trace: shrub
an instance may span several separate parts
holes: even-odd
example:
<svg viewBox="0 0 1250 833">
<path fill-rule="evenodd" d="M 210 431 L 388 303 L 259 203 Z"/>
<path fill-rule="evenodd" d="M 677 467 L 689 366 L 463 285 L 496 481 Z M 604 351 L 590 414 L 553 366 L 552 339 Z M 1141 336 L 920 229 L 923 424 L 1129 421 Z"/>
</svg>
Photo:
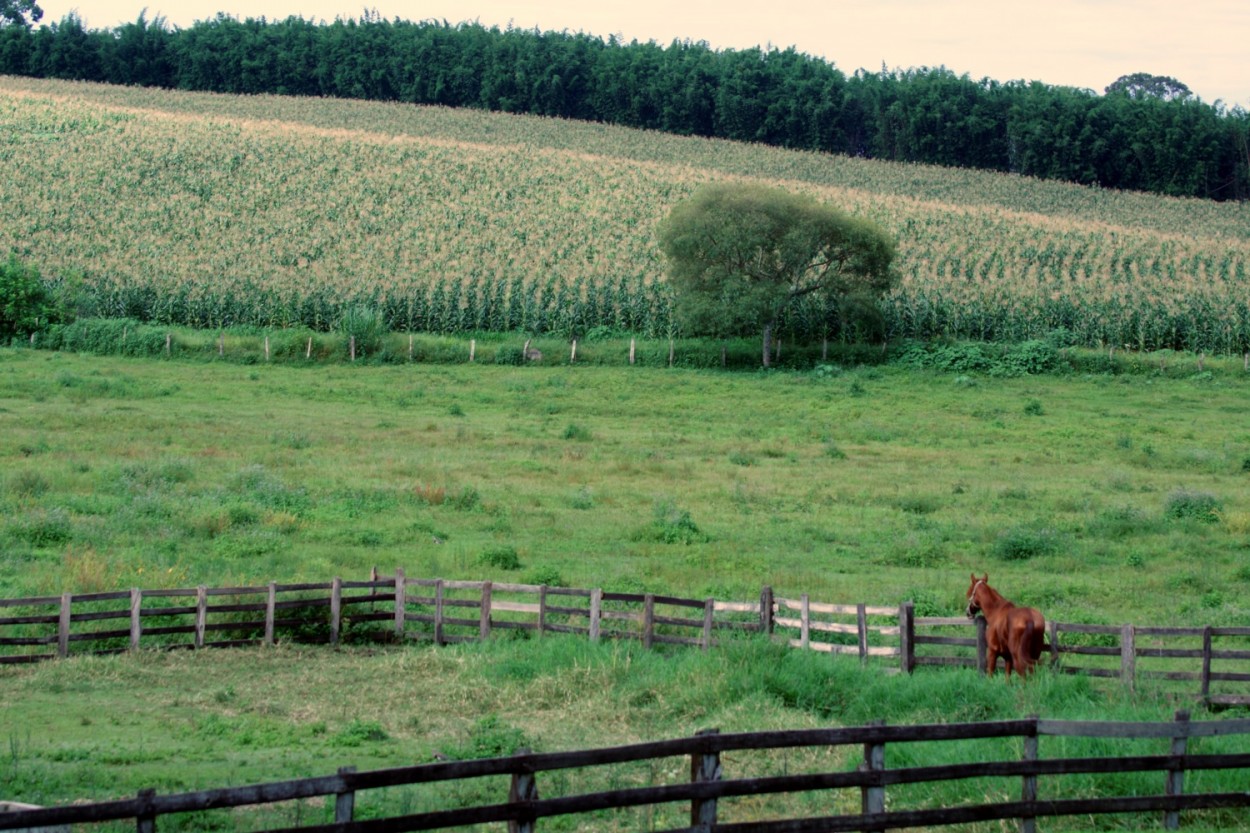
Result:
<svg viewBox="0 0 1250 833">
<path fill-rule="evenodd" d="M 455 509 L 462 511 L 472 511 L 478 508 L 481 502 L 480 494 L 476 488 L 467 486 L 462 488 L 460 492 L 448 499 L 448 503 Z"/>
<path fill-rule="evenodd" d="M 1014 527 L 1000 533 L 992 549 L 992 554 L 997 558 L 1008 561 L 1025 560 L 1035 557 L 1051 555 L 1060 549 L 1060 536 L 1053 530 L 1048 528 Z"/>
<path fill-rule="evenodd" d="M 1167 517 L 1180 520 L 1191 519 L 1206 522 L 1218 522 L 1222 506 L 1221 501 L 1214 495 L 1210 493 L 1185 489 L 1179 489 L 1172 492 L 1167 499 L 1165 509 Z"/>
<path fill-rule="evenodd" d="M 11 255 L 7 262 L 0 263 L 0 341 L 40 331 L 61 318 L 56 303 L 37 270 L 21 263 Z"/>
<path fill-rule="evenodd" d="M 652 524 L 635 535 L 635 540 L 653 540 L 665 543 L 675 543 L 687 545 L 706 542 L 710 539 L 698 527 L 687 510 L 680 509 L 670 502 L 661 502 L 656 505 Z"/>
<path fill-rule="evenodd" d="M 515 547 L 509 546 L 501 546 L 489 549 L 481 553 L 478 557 L 477 562 L 482 565 L 510 571 L 520 569 L 522 565 Z"/>
<path fill-rule="evenodd" d="M 568 585 L 565 580 L 556 568 L 549 565 L 545 565 L 534 568 L 524 575 L 524 583 L 535 585 L 544 585 L 550 587 L 564 587 Z"/>
<path fill-rule="evenodd" d="M 328 739 L 329 745 L 344 747 L 357 747 L 365 743 L 378 742 L 388 740 L 389 736 L 378 722 L 354 719 L 339 732 Z"/>
</svg>

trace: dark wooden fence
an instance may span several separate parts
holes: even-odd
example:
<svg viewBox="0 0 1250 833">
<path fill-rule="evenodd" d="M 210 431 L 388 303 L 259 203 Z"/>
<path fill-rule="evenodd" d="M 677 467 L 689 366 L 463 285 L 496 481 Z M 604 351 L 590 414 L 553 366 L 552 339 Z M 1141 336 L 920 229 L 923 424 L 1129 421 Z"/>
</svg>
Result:
<svg viewBox="0 0 1250 833">
<path fill-rule="evenodd" d="M 432 830 L 473 824 L 506 823 L 510 831 L 536 831 L 547 818 L 643 807 L 668 808 L 667 820 L 690 819 L 671 831 L 772 832 L 878 830 L 1014 819 L 1024 833 L 1032 833 L 1038 818 L 1157 812 L 1165 829 L 1177 829 L 1182 811 L 1231 807 L 1239 815 L 1250 806 L 1250 751 L 1201 753 L 1190 747 L 1193 739 L 1250 734 L 1250 719 L 1194 722 L 1182 711 L 1172 723 L 1083 722 L 1030 719 L 980 723 L 860 727 L 731 734 L 708 730 L 691 737 L 610 748 L 438 763 L 362 772 L 347 768 L 329 776 L 169 795 L 146 789 L 130 799 L 0 814 L 0 830 L 133 820 L 140 833 L 155 833 L 160 817 L 305 799 L 332 799 L 333 822 L 280 829 L 310 833 Z M 368 820 L 354 820 L 358 793 L 400 786 L 484 778 L 503 775 L 497 802 L 387 816 L 373 806 Z M 1041 754 L 1040 737 L 1156 739 L 1154 754 L 1104 754 L 1076 757 L 1048 757 Z M 689 766 L 653 766 L 645 784 L 629 774 L 606 777 L 606 783 L 629 785 L 599 792 L 578 792 L 577 779 L 552 773 L 683 758 Z M 1116 796 L 1114 776 L 1096 798 L 1078 797 L 1083 790 L 1066 786 L 1069 776 L 1156 772 L 1155 792 Z M 809 759 L 825 765 L 812 771 L 732 777 L 729 769 L 752 771 L 753 755 L 807 748 L 829 752 Z M 1211 770 L 1237 770 L 1239 788 L 1187 792 L 1186 775 Z M 945 741 L 979 741 L 970 761 L 932 765 L 923 763 L 926 753 Z M 933 798 L 931 789 L 906 791 L 905 785 L 959 782 L 983 778 L 963 793 L 976 798 L 965 803 Z M 887 767 L 886 748 L 923 742 L 924 746 L 901 755 L 914 765 Z M 789 803 L 780 796 L 816 793 L 819 799 Z M 544 798 L 545 783 L 558 784 L 560 795 Z M 734 798 L 755 797 L 745 805 Z M 1000 755 L 985 754 L 987 745 Z M 851 755 L 837 753 L 853 746 Z"/>
<path fill-rule="evenodd" d="M 581 635 L 590 639 L 632 639 L 648 647 L 676 645 L 708 649 L 733 633 L 765 633 L 796 648 L 855 656 L 909 673 L 922 664 L 986 668 L 983 619 L 917 617 L 910 602 L 894 607 L 837 604 L 778 597 L 766 586 L 755 601 L 692 600 L 671 596 L 493 582 L 407 578 L 401 569 L 391 576 L 373 574 L 369 580 L 242 587 L 140 590 L 0 600 L 0 665 L 69 656 L 76 648 L 96 653 L 119 652 L 145 647 L 178 648 L 271 644 L 279 639 L 337 644 L 346 639 L 426 639 L 438 644 L 484 639 L 501 629 Z M 1146 677 L 1191 682 L 1202 702 L 1226 705 L 1250 705 L 1250 627 L 1152 627 L 1049 623 L 1048 658 L 1063 672 L 1117 678 L 1130 685 Z"/>
</svg>

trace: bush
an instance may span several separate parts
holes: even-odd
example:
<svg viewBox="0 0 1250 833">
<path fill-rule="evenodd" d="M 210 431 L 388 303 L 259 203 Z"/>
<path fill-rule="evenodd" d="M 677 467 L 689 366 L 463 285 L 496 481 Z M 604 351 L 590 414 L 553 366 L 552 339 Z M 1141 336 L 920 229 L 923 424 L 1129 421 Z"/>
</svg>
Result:
<svg viewBox="0 0 1250 833">
<path fill-rule="evenodd" d="M 479 564 L 505 570 L 519 570 L 522 566 L 516 549 L 511 546 L 502 546 L 489 549 L 480 554 L 477 560 Z"/>
<path fill-rule="evenodd" d="M 709 540 L 708 536 L 700 530 L 688 511 L 679 508 L 669 502 L 661 502 L 656 505 L 652 524 L 634 535 L 635 540 L 652 540 L 664 543 L 689 545 L 695 543 L 704 543 Z"/>
<path fill-rule="evenodd" d="M 11 255 L 7 262 L 0 263 L 0 341 L 6 341 L 15 336 L 22 336 L 43 330 L 50 324 L 60 320 L 61 315 L 53 296 L 35 268 L 22 264 Z"/>
<path fill-rule="evenodd" d="M 992 549 L 992 554 L 997 558 L 1007 561 L 1025 560 L 1035 557 L 1050 555 L 1056 553 L 1060 547 L 1060 536 L 1054 530 L 1047 528 L 1013 527 L 1000 533 Z"/>
<path fill-rule="evenodd" d="M 1166 502 L 1165 513 L 1170 518 L 1183 520 L 1190 519 L 1206 522 L 1215 522 L 1219 520 L 1222 503 L 1216 496 L 1210 493 L 1183 489 L 1178 489 L 1169 495 Z"/>
</svg>

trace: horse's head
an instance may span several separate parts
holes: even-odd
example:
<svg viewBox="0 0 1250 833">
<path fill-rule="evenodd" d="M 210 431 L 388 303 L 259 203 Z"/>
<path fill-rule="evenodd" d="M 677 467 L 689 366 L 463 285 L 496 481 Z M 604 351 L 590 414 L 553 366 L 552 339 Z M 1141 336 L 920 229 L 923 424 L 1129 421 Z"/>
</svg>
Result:
<svg viewBox="0 0 1250 833">
<path fill-rule="evenodd" d="M 971 582 L 967 594 L 967 601 L 966 614 L 969 619 L 973 619 L 982 610 L 981 599 L 981 594 L 983 594 L 988 586 L 987 584 L 988 574 L 983 574 L 982 578 L 977 578 L 974 573 L 971 576 Z"/>
</svg>

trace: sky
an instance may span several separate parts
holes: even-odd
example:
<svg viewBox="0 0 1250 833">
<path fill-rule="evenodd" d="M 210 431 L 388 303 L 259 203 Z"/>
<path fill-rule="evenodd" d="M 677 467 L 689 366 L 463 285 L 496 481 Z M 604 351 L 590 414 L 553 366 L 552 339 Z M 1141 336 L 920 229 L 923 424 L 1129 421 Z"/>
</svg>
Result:
<svg viewBox="0 0 1250 833">
<path fill-rule="evenodd" d="M 149 22 L 158 16 L 181 28 L 223 13 L 239 18 L 260 17 L 278 21 L 292 15 L 315 21 L 360 17 L 367 7 L 387 19 L 475 21 L 487 26 L 578 32 L 668 45 L 675 39 L 706 42 L 712 49 L 789 48 L 830 61 L 844 72 L 941 66 L 976 79 L 1041 81 L 1047 84 L 1091 89 L 1099 93 L 1119 77 L 1136 72 L 1175 77 L 1206 102 L 1250 107 L 1250 5 L 1246 0 L 1028 0 L 806 0 L 624 0 L 363 0 L 38 0 L 48 25 L 75 11 L 89 29 L 105 29 L 136 20 L 143 9 Z"/>
</svg>

